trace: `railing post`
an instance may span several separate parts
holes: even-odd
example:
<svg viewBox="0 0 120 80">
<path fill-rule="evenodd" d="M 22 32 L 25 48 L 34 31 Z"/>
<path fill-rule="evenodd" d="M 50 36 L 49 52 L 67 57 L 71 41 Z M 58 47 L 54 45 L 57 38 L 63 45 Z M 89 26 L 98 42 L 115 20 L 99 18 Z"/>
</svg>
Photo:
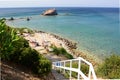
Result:
<svg viewBox="0 0 120 80">
<path fill-rule="evenodd" d="M 89 72 L 88 76 L 89 80 L 90 80 L 91 76 L 91 66 L 89 66 Z"/>
<path fill-rule="evenodd" d="M 65 75 L 65 68 L 63 72 Z M 65 60 L 64 62 L 64 68 L 65 66 Z"/>
<path fill-rule="evenodd" d="M 57 65 L 56 70 L 58 70 L 59 66 L 59 62 L 56 62 L 56 67 Z"/>
<path fill-rule="evenodd" d="M 60 63 L 62 62 L 59 62 L 59 71 L 60 69 Z"/>
<path fill-rule="evenodd" d="M 55 69 L 55 63 L 53 63 L 52 68 Z"/>
<path fill-rule="evenodd" d="M 90 80 L 91 76 L 91 64 L 89 67 L 89 72 L 88 76 L 89 80 Z"/>
<path fill-rule="evenodd" d="M 72 74 L 71 70 L 72 66 L 72 59 L 70 62 L 70 80 L 72 79 Z"/>
<path fill-rule="evenodd" d="M 60 63 L 60 73 L 61 71 L 61 61 Z"/>
<path fill-rule="evenodd" d="M 79 73 L 81 65 L 81 59 L 79 59 L 78 64 L 78 80 L 80 80 L 80 74 Z"/>
<path fill-rule="evenodd" d="M 97 78 L 94 70 L 92 64 L 91 67 L 91 72 L 94 80 L 97 80 Z"/>
<path fill-rule="evenodd" d="M 54 64 L 54 68 L 56 71 L 56 61 Z"/>
<path fill-rule="evenodd" d="M 56 62 L 56 68 L 55 68 L 57 71 L 57 66 L 58 62 Z"/>
</svg>

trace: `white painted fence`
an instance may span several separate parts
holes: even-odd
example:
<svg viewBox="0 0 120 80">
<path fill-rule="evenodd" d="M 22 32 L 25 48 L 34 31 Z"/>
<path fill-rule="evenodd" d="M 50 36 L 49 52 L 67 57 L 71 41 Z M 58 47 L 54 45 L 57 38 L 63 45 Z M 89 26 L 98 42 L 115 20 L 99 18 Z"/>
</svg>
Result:
<svg viewBox="0 0 120 80">
<path fill-rule="evenodd" d="M 66 70 L 70 71 L 69 75 L 70 75 L 69 79 L 72 80 L 72 72 L 74 72 L 78 73 L 77 80 L 84 79 L 85 80 L 89 80 L 94 79 L 92 80 L 97 80 L 96 73 L 95 75 L 94 69 L 91 63 L 80 57 L 79 57 L 76 59 L 67 60 L 61 61 L 53 62 L 53 69 L 57 68 L 60 69 L 60 72 L 62 68 L 64 70 L 63 73 L 65 73 L 65 69 Z M 87 76 L 82 72 L 80 68 L 81 68 L 81 62 L 82 62 L 86 63 L 89 67 L 88 76 Z M 78 61 L 78 68 L 72 68 L 72 62 L 75 62 L 73 61 Z M 66 63 L 67 63 L 70 62 L 70 66 L 68 67 L 67 68 Z"/>
</svg>

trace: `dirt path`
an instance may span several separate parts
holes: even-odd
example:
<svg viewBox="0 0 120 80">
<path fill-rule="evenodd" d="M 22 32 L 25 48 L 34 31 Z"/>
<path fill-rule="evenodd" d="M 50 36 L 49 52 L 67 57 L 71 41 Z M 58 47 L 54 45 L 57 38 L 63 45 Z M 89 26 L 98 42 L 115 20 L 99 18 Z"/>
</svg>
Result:
<svg viewBox="0 0 120 80">
<path fill-rule="evenodd" d="M 68 59 L 66 58 L 65 57 L 60 55 L 60 56 L 55 55 L 51 53 L 48 54 L 44 56 L 52 62 L 64 60 Z M 61 74 L 56 71 L 57 70 L 52 69 L 52 73 L 55 78 L 55 80 L 69 80 L 67 79 Z"/>
</svg>

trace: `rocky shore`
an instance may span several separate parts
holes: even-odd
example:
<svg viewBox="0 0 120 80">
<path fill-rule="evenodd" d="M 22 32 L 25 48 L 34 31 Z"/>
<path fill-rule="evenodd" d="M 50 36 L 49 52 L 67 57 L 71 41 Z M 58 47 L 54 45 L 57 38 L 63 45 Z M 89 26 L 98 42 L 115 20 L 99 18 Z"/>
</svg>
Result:
<svg viewBox="0 0 120 80">
<path fill-rule="evenodd" d="M 53 36 L 57 39 L 60 40 L 65 43 L 66 46 L 70 49 L 77 49 L 77 43 L 75 43 L 71 41 L 66 39 L 54 34 L 48 33 L 46 33 L 52 35 Z M 41 31 L 36 31 L 35 32 L 41 33 L 45 33 L 47 32 Z"/>
<path fill-rule="evenodd" d="M 70 54 L 73 54 L 74 53 L 73 50 L 77 49 L 77 43 L 71 41 L 66 39 L 54 34 L 50 33 L 49 33 L 42 31 L 33 30 L 34 34 L 33 35 L 35 36 L 31 37 L 33 40 L 33 41 L 36 40 L 36 42 L 39 42 L 40 41 L 39 45 L 40 44 L 41 46 L 42 43 L 41 42 L 48 41 L 50 44 L 54 44 L 56 46 L 60 47 L 61 46 L 67 50 Z M 24 37 L 27 39 L 29 38 Z M 28 36 L 27 36 L 27 37 L 31 38 Z M 41 39 L 40 37 L 41 35 Z M 43 40 L 44 37 L 44 41 Z M 34 39 L 33 39 L 33 38 L 34 38 Z"/>
<path fill-rule="evenodd" d="M 42 31 L 33 30 L 33 32 L 36 34 L 34 35 L 39 35 L 39 37 L 37 36 L 35 37 L 38 38 L 41 36 L 43 37 L 44 35 L 44 39 L 47 41 L 50 41 L 50 44 L 54 44 L 53 43 L 58 47 L 62 45 L 62 47 L 66 49 L 66 51 L 70 53 L 72 55 L 73 55 L 74 58 L 78 57 L 82 57 L 87 60 L 91 62 L 93 65 L 97 65 L 99 61 L 99 59 L 93 55 L 92 55 L 85 53 L 81 52 L 78 50 L 77 49 L 77 43 L 75 43 L 67 39 L 61 37 L 57 35 L 49 33 Z M 41 39 L 38 40 L 41 41 Z"/>
<path fill-rule="evenodd" d="M 67 45 L 69 49 L 77 49 L 77 43 L 73 43 L 73 42 L 68 40 L 64 38 L 62 38 L 56 35 L 52 34 L 50 35 L 52 35 L 57 39 L 58 39 L 62 41 Z"/>
<path fill-rule="evenodd" d="M 67 50 L 67 52 L 69 52 L 70 54 L 72 54 L 75 59 L 76 57 L 83 57 L 84 59 L 86 59 L 91 62 L 92 64 L 95 64 L 95 65 L 98 64 L 99 61 L 99 58 L 94 56 L 94 55 L 91 56 L 91 54 L 88 54 L 75 49 L 77 49 L 77 43 L 70 41 L 70 40 L 63 38 L 57 35 L 51 33 L 48 33 L 43 31 L 32 30 L 34 33 L 44 33 L 44 34 L 47 34 L 48 36 L 51 36 L 54 37 L 56 40 L 52 42 L 56 42 L 56 43 L 62 43 L 64 48 Z M 93 56 L 96 60 L 93 60 Z M 38 34 L 37 35 L 38 35 Z M 97 60 L 97 61 L 96 61 Z"/>
</svg>

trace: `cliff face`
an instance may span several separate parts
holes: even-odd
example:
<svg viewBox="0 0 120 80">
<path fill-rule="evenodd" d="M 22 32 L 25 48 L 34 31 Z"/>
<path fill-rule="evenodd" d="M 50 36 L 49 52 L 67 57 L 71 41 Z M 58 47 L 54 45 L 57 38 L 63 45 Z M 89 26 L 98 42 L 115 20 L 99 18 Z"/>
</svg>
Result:
<svg viewBox="0 0 120 80">
<path fill-rule="evenodd" d="M 54 9 L 49 9 L 45 11 L 42 15 L 47 16 L 49 16 L 58 15 L 57 11 Z"/>
</svg>

